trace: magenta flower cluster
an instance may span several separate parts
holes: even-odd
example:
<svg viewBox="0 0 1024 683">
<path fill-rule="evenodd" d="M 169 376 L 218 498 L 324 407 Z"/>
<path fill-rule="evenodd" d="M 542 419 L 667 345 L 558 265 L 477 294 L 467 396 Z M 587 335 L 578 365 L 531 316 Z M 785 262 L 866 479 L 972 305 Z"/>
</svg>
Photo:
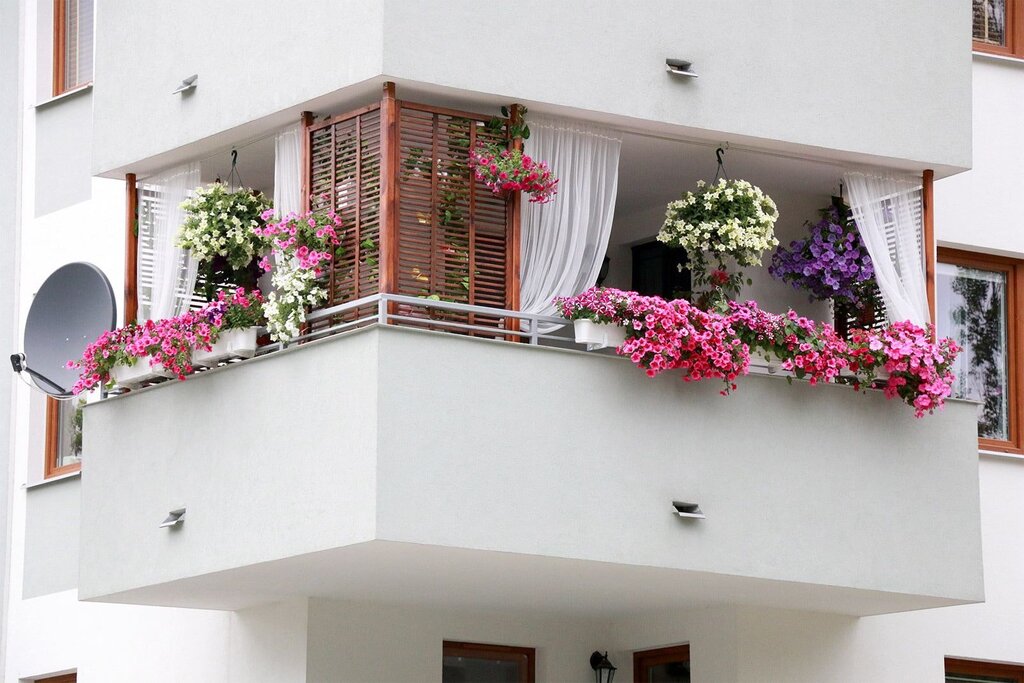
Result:
<svg viewBox="0 0 1024 683">
<path fill-rule="evenodd" d="M 627 339 L 617 350 L 652 377 L 666 370 L 681 369 L 687 382 L 716 377 L 727 382 L 723 395 L 736 388 L 735 379 L 749 372 L 750 354 L 758 352 L 781 361 L 782 368 L 812 384 L 842 382 L 857 388 L 875 383 L 879 367 L 890 373 L 883 388 L 886 398 L 899 397 L 914 408 L 916 418 L 942 407 L 955 379 L 950 369 L 960 349 L 950 338 L 932 342 L 933 331 L 900 321 L 881 331 L 854 330 L 850 341 L 843 340 L 830 325 L 817 323 L 792 311 L 780 315 L 761 310 L 755 302 L 728 302 L 727 312 L 703 311 L 683 299 L 672 301 L 614 289 L 593 288 L 577 296 L 556 298 L 555 306 L 566 319 L 587 319 L 625 326 Z"/>
<path fill-rule="evenodd" d="M 955 377 L 950 369 L 960 349 L 953 340 L 945 338 L 933 343 L 931 327 L 923 329 L 909 322 L 898 322 L 883 330 L 853 330 L 849 344 L 851 368 L 872 380 L 880 367 L 890 374 L 883 387 L 886 398 L 898 397 L 915 408 L 915 416 L 920 417 L 939 408 L 950 395 Z"/>
<path fill-rule="evenodd" d="M 232 329 L 225 322 L 232 317 L 245 317 L 258 310 L 263 299 L 259 291 L 246 292 L 243 288 L 237 288 L 229 298 L 221 291 L 218 299 L 201 308 L 171 318 L 133 323 L 104 333 L 86 348 L 81 359 L 67 362 L 66 368 L 80 370 L 80 376 L 72 388 L 72 393 L 77 394 L 111 382 L 110 371 L 116 365 L 133 365 L 138 362 L 149 362 L 152 366 L 160 365 L 183 381 L 193 370 L 191 359 L 192 350 L 196 348 L 210 349 L 222 329 Z"/>
<path fill-rule="evenodd" d="M 331 260 L 335 249 L 340 242 L 338 234 L 342 224 L 341 216 L 332 211 L 322 212 L 308 212 L 302 215 L 291 213 L 279 220 L 273 221 L 275 215 L 273 209 L 269 209 L 261 214 L 261 218 L 267 223 L 262 227 L 254 227 L 253 232 L 257 235 L 270 239 L 274 250 L 282 254 L 296 258 L 300 268 L 314 271 L 317 276 L 322 275 L 323 268 L 321 264 Z M 269 256 L 264 256 L 258 265 L 268 273 L 272 267 Z"/>
<path fill-rule="evenodd" d="M 853 221 L 841 215 L 835 206 L 822 211 L 822 219 L 809 227 L 810 235 L 804 239 L 792 241 L 788 248 L 779 247 L 774 254 L 768 271 L 771 275 L 809 293 L 812 300 L 823 300 L 833 298 L 843 299 L 853 304 L 859 303 L 855 286 L 874 277 L 874 270 L 870 256 Z"/>
<path fill-rule="evenodd" d="M 513 191 L 520 191 L 530 194 L 530 203 L 549 203 L 557 193 L 557 185 L 559 181 L 545 162 L 536 160 L 518 150 L 497 149 L 492 146 L 481 145 L 470 151 L 469 164 L 474 171 L 475 178 L 483 183 L 497 195 Z"/>
</svg>

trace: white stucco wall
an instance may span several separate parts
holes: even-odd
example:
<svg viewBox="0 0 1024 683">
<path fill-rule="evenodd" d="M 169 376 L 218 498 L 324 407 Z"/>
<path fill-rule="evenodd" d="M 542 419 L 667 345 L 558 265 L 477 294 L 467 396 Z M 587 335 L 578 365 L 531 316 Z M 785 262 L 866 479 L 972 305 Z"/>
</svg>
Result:
<svg viewBox="0 0 1024 683">
<path fill-rule="evenodd" d="M 969 165 L 969 7 L 963 3 L 907 0 L 896 6 L 882 0 L 825 5 L 804 0 L 780 2 L 681 3 L 668 0 L 638 4 L 613 0 L 583 3 L 518 2 L 499 3 L 385 0 L 332 2 L 263 0 L 247 5 L 242 25 L 234 5 L 187 0 L 171 6 L 111 0 L 98 9 L 94 171 L 107 172 L 265 117 L 263 130 L 294 120 L 302 103 L 314 110 L 338 90 L 383 76 L 453 94 L 474 92 L 510 101 L 579 111 L 712 139 L 730 137 L 904 159 L 913 166 L 962 167 Z M 691 59 L 701 78 L 680 79 L 665 72 L 665 58 Z M 184 96 L 170 94 L 183 78 L 199 73 L 198 89 Z"/>
<path fill-rule="evenodd" d="M 1024 219 L 1016 202 L 1024 190 L 1024 129 L 1021 125 L 1021 103 L 1024 99 L 1024 61 L 999 60 L 978 56 L 974 60 L 973 117 L 974 159 L 971 171 L 936 182 L 936 233 L 939 244 L 1024 257 Z"/>
</svg>

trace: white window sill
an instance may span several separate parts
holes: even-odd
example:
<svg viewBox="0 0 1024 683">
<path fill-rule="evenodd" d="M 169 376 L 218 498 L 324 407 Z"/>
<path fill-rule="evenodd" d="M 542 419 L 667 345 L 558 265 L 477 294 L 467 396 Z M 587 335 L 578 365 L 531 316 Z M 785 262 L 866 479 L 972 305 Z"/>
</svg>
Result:
<svg viewBox="0 0 1024 683">
<path fill-rule="evenodd" d="M 42 487 L 57 482 L 79 477 L 81 476 L 81 471 L 80 469 L 73 472 L 51 477 L 35 482 L 23 484 L 21 488 L 28 490 Z"/>
<path fill-rule="evenodd" d="M 1013 56 L 996 54 L 974 50 L 972 54 L 974 58 L 978 58 L 984 61 L 991 61 L 1024 66 L 1024 58 Z"/>
<path fill-rule="evenodd" d="M 979 450 L 979 455 L 996 458 L 1024 461 L 1024 455 L 1020 454 L 1002 452 L 986 450 Z"/>
<path fill-rule="evenodd" d="M 64 100 L 69 99 L 78 95 L 92 90 L 93 86 L 92 82 L 64 92 L 59 95 L 50 98 L 37 103 L 33 106 L 37 109 L 45 108 L 51 105 Z"/>
</svg>

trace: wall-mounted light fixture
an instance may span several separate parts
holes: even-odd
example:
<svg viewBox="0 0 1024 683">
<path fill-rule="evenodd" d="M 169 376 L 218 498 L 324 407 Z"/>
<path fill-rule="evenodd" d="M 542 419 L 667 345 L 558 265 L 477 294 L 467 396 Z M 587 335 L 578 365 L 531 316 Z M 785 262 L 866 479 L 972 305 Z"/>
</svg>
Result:
<svg viewBox="0 0 1024 683">
<path fill-rule="evenodd" d="M 186 77 L 172 94 L 177 94 L 186 92 L 195 89 L 197 85 L 198 74 L 193 74 L 192 76 Z"/>
<path fill-rule="evenodd" d="M 697 503 L 680 501 L 672 501 L 673 509 L 674 513 L 681 517 L 688 518 L 705 519 L 705 515 Z"/>
<path fill-rule="evenodd" d="M 173 528 L 183 524 L 186 511 L 186 507 L 183 507 L 170 511 L 167 518 L 159 525 L 159 528 Z"/>
<path fill-rule="evenodd" d="M 598 651 L 594 651 L 590 658 L 590 664 L 595 673 L 595 683 L 612 683 L 617 669 L 609 660 L 607 650 L 603 655 Z"/>
<path fill-rule="evenodd" d="M 698 77 L 698 74 L 692 71 L 692 66 L 691 62 L 683 60 L 670 58 L 666 60 L 666 70 L 675 75 L 692 78 Z"/>
</svg>

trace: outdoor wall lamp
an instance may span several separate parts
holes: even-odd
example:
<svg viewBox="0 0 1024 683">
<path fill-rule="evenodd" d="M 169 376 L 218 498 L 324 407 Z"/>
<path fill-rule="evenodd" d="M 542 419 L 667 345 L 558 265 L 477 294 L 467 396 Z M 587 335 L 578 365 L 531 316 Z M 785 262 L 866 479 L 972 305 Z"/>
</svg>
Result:
<svg viewBox="0 0 1024 683">
<path fill-rule="evenodd" d="M 695 78 L 699 75 L 691 70 L 691 62 L 683 60 L 668 58 L 670 59 L 666 59 L 666 67 L 667 71 L 675 75 L 686 77 Z"/>
<path fill-rule="evenodd" d="M 594 651 L 590 658 L 590 664 L 595 673 L 595 683 L 612 683 L 617 668 L 609 661 L 607 650 L 603 655 L 598 651 Z"/>
<path fill-rule="evenodd" d="M 192 76 L 186 77 L 172 94 L 177 94 L 186 92 L 196 88 L 198 76 L 197 74 L 193 74 Z"/>
<path fill-rule="evenodd" d="M 169 511 L 167 518 L 159 525 L 159 528 L 175 528 L 184 523 L 185 519 L 186 508 L 184 507 Z"/>
</svg>

